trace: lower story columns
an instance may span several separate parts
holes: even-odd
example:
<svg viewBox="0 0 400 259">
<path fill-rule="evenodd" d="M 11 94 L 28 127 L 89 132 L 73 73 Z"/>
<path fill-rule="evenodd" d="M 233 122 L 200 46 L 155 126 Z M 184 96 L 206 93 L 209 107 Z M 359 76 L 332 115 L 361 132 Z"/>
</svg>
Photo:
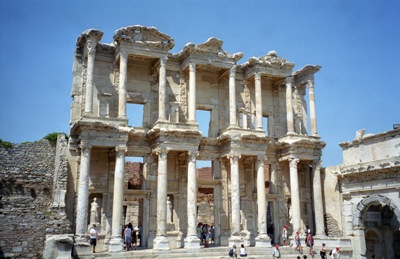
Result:
<svg viewBox="0 0 400 259">
<path fill-rule="evenodd" d="M 266 203 L 265 180 L 264 169 L 264 162 L 265 156 L 258 156 L 257 167 L 256 165 L 257 171 L 257 198 L 258 220 L 258 235 L 256 238 L 256 247 L 270 247 L 270 239 L 267 233 L 267 221 L 266 214 L 267 210 Z"/>
<path fill-rule="evenodd" d="M 124 146 L 116 147 L 116 160 L 114 180 L 113 208 L 112 223 L 112 234 L 111 239 L 109 243 L 109 251 L 113 252 L 124 251 L 124 242 L 122 238 L 122 219 L 123 205 L 123 201 L 124 191 L 123 193 L 124 185 L 124 175 L 125 153 L 128 149 Z"/>
<path fill-rule="evenodd" d="M 163 148 L 157 151 L 159 157 L 158 164 L 157 191 L 157 228 L 156 237 L 154 241 L 153 249 L 164 250 L 169 250 L 169 245 L 166 233 L 167 205 L 167 158 L 168 150 Z"/>
</svg>

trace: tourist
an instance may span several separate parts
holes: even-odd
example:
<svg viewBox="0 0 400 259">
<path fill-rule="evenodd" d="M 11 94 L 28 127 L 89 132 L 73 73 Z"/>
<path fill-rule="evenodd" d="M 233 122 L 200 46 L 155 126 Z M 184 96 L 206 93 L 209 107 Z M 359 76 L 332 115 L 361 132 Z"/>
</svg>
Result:
<svg viewBox="0 0 400 259">
<path fill-rule="evenodd" d="M 210 228 L 210 240 L 212 241 L 210 241 L 213 245 L 215 242 L 215 229 L 213 223 L 212 224 Z"/>
<path fill-rule="evenodd" d="M 135 227 L 132 231 L 132 245 L 134 249 L 135 251 L 137 247 L 137 242 L 138 232 L 139 228 L 137 227 Z"/>
<path fill-rule="evenodd" d="M 294 242 L 296 246 L 295 249 L 295 251 L 299 251 L 302 255 L 303 251 L 301 245 L 300 239 L 300 235 L 299 231 L 297 231 L 294 237 Z"/>
<path fill-rule="evenodd" d="M 327 252 L 325 247 L 325 243 L 322 243 L 322 245 L 320 249 L 320 253 L 321 259 L 326 259 L 326 252 Z"/>
<path fill-rule="evenodd" d="M 126 226 L 126 227 L 124 231 L 124 238 L 126 249 L 126 251 L 129 251 L 131 246 L 131 242 L 132 228 L 127 225 Z"/>
<path fill-rule="evenodd" d="M 241 244 L 240 253 L 240 257 L 247 257 L 247 253 L 245 248 L 243 244 Z"/>
<path fill-rule="evenodd" d="M 314 255 L 313 250 L 313 237 L 311 233 L 308 233 L 307 237 L 306 238 L 306 244 L 309 248 L 309 253 L 312 257 Z"/>
<path fill-rule="evenodd" d="M 331 258 L 334 259 L 340 259 L 340 247 L 336 247 L 336 248 L 332 250 L 332 253 Z"/>
<path fill-rule="evenodd" d="M 237 245 L 233 245 L 233 248 L 229 251 L 229 255 L 231 258 L 235 257 L 236 258 L 237 257 L 236 246 Z"/>
<path fill-rule="evenodd" d="M 204 244 L 205 247 L 208 247 L 209 241 L 209 235 L 210 237 L 209 230 L 209 225 L 207 224 L 205 224 L 203 228 L 203 232 Z"/>
<path fill-rule="evenodd" d="M 196 230 L 197 234 L 197 237 L 201 240 L 202 227 L 202 223 L 198 223 Z"/>
<path fill-rule="evenodd" d="M 97 242 L 98 238 L 97 229 L 96 231 L 96 226 L 97 225 L 93 224 L 89 232 L 90 236 L 90 245 L 92 246 L 92 250 L 94 254 L 95 253 L 95 249 Z"/>
<path fill-rule="evenodd" d="M 288 244 L 288 235 L 287 231 L 288 227 L 289 226 L 285 225 L 282 230 L 282 242 L 283 246 L 287 246 Z"/>
<path fill-rule="evenodd" d="M 281 256 L 280 249 L 279 251 L 279 246 L 280 245 L 276 244 L 272 251 L 272 258 L 280 258 Z"/>
</svg>

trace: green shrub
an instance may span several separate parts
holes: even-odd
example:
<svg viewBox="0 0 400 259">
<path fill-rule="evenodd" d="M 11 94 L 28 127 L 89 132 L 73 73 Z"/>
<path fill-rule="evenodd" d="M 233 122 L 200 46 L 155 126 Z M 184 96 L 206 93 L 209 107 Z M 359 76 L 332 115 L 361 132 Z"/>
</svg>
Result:
<svg viewBox="0 0 400 259">
<path fill-rule="evenodd" d="M 63 134 L 67 136 L 68 135 L 62 132 L 55 132 L 47 134 L 45 137 L 42 138 L 48 140 L 52 143 L 56 143 L 58 135 L 61 134 Z"/>
<path fill-rule="evenodd" d="M 6 148 L 12 148 L 13 146 L 11 142 L 7 142 L 2 140 L 1 138 L 0 141 L 0 146 Z"/>
</svg>

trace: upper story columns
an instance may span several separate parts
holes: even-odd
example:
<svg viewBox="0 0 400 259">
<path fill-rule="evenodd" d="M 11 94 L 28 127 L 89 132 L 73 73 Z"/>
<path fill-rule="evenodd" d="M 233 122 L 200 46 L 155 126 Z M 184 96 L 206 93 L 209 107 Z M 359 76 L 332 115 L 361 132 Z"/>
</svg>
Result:
<svg viewBox="0 0 400 259">
<path fill-rule="evenodd" d="M 190 123 L 192 123 L 196 122 L 196 64 L 192 62 L 188 63 L 189 69 L 189 100 L 188 115 L 188 119 Z"/>
<path fill-rule="evenodd" d="M 261 78 L 261 74 L 260 72 L 256 72 L 255 75 L 255 90 L 256 108 L 256 117 L 257 129 L 261 130 L 263 129 L 262 120 L 262 95 Z"/>
<path fill-rule="evenodd" d="M 308 87 L 309 93 L 308 91 L 309 97 L 310 115 L 311 132 L 313 136 L 319 135 L 318 134 L 317 130 L 316 111 L 315 103 L 314 90 L 314 79 L 311 79 L 307 81 Z"/>
<path fill-rule="evenodd" d="M 286 92 L 286 101 L 287 121 L 287 134 L 291 134 L 295 132 L 294 129 L 294 120 L 293 109 L 292 96 L 293 78 L 292 76 L 285 78 Z"/>
<path fill-rule="evenodd" d="M 234 65 L 230 68 L 229 73 L 229 103 L 230 117 L 229 115 L 230 121 L 230 127 L 233 127 L 237 126 L 237 122 L 236 103 L 236 85 L 235 83 L 236 65 Z"/>
<path fill-rule="evenodd" d="M 94 38 L 90 38 L 87 42 L 86 46 L 88 59 L 87 62 L 87 66 L 86 87 L 86 91 L 85 100 L 86 98 L 85 107 L 85 113 L 91 113 L 93 108 L 93 79 L 94 65 L 96 49 L 97 42 Z"/>
<path fill-rule="evenodd" d="M 94 76 L 94 68 L 96 53 L 96 48 L 99 41 L 101 40 L 103 33 L 102 31 L 94 29 L 90 29 L 81 33 L 77 40 L 77 46 L 83 48 L 84 56 L 87 57 L 86 67 L 85 96 L 85 106 L 84 113 L 92 113 L 93 109 L 93 92 L 94 84 L 93 80 Z"/>
<path fill-rule="evenodd" d="M 160 58 L 159 78 L 159 120 L 161 121 L 165 121 L 166 119 L 166 92 L 167 94 L 166 87 L 166 68 L 167 60 L 168 60 L 167 56 L 164 56 Z"/>
<path fill-rule="evenodd" d="M 118 118 L 121 119 L 126 119 L 126 96 L 127 90 L 126 92 L 127 82 L 127 77 L 128 57 L 128 52 L 125 50 L 120 50 L 119 54 L 120 58 L 120 70 L 119 75 L 118 96 Z"/>
</svg>

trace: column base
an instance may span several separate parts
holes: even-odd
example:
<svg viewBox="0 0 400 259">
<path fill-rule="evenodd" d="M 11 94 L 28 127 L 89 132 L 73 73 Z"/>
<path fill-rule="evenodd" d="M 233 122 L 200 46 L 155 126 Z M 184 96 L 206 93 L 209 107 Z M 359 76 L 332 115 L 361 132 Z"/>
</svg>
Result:
<svg viewBox="0 0 400 259">
<path fill-rule="evenodd" d="M 266 234 L 260 234 L 262 235 L 258 235 L 255 239 L 256 244 L 254 245 L 257 247 L 271 247 L 271 241 L 270 237 Z"/>
<path fill-rule="evenodd" d="M 109 242 L 108 247 L 108 251 L 111 252 L 120 252 L 124 250 L 124 243 L 122 239 L 123 238 L 117 237 L 116 238 L 112 238 Z"/>
<path fill-rule="evenodd" d="M 200 249 L 200 239 L 196 236 L 189 236 L 184 239 L 184 248 L 189 249 Z"/>
<path fill-rule="evenodd" d="M 162 250 L 168 250 L 170 249 L 169 244 L 167 237 L 163 236 L 156 236 L 156 237 L 153 242 L 153 249 Z"/>
<path fill-rule="evenodd" d="M 242 238 L 239 236 L 233 236 L 231 235 L 228 240 L 229 242 L 229 247 L 233 247 L 231 246 L 236 245 L 237 248 L 239 248 L 241 243 L 242 243 Z"/>
<path fill-rule="evenodd" d="M 74 256 L 80 257 L 79 256 L 79 255 L 83 255 L 92 254 L 92 249 L 89 243 L 88 242 L 84 242 L 78 241 L 80 242 L 75 242 L 73 248 L 73 252 Z"/>
</svg>

